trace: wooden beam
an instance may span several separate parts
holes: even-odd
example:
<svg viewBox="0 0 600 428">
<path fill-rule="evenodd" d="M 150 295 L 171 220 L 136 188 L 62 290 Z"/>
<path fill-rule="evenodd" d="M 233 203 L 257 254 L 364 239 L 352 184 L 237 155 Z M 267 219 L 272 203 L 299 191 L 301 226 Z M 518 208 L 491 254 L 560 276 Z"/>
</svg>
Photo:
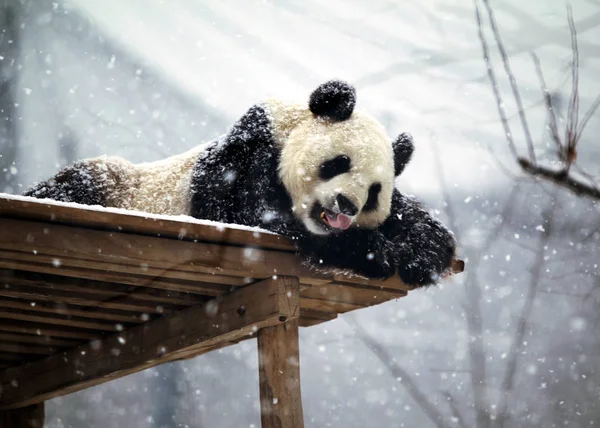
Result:
<svg viewBox="0 0 600 428">
<path fill-rule="evenodd" d="M 43 337 L 77 339 L 88 341 L 88 340 L 97 339 L 103 335 L 92 331 L 65 327 L 55 328 L 51 326 L 43 326 L 36 324 L 24 323 L 20 321 L 4 320 L 0 325 L 0 332 L 18 333 Z"/>
<path fill-rule="evenodd" d="M 258 333 L 259 377 L 261 417 L 262 428 L 304 428 L 300 381 L 300 369 L 298 331 L 298 320 L 293 320 L 282 324 L 261 329 Z"/>
<path fill-rule="evenodd" d="M 0 428 L 43 428 L 45 416 L 44 402 L 22 408 L 13 410 L 0 411 Z"/>
<path fill-rule="evenodd" d="M 275 275 L 284 275 L 314 277 L 318 275 L 301 266 L 299 259 L 294 253 L 197 242 L 180 241 L 173 239 L 159 239 L 151 237 L 115 232 L 107 232 L 21 220 L 2 219 L 3 227 L 0 249 L 6 251 L 52 257 L 53 263 L 49 265 L 40 263 L 40 267 L 55 268 L 47 273 L 70 275 L 69 273 L 61 273 L 64 257 L 65 262 L 73 259 L 86 260 L 86 267 L 81 273 L 88 269 L 95 269 L 91 279 L 105 279 L 98 276 L 103 272 L 108 275 L 105 264 L 117 262 L 120 264 L 134 266 L 142 271 L 145 266 L 150 266 L 168 271 L 177 270 L 192 272 L 218 273 L 228 275 L 263 278 Z M 146 278 L 146 283 L 137 283 L 132 285 L 153 286 L 151 281 Z M 123 280 L 131 278 L 131 273 L 122 276 Z M 20 267 L 7 265 L 2 267 L 18 269 Z M 112 278 L 106 280 L 113 282 L 120 282 Z M 18 260 L 14 254 L 10 260 Z"/>
<path fill-rule="evenodd" d="M 209 274 L 200 272 L 181 271 L 176 268 L 158 268 L 142 263 L 134 265 L 118 262 L 79 257 L 75 258 L 63 255 L 58 258 L 52 255 L 45 255 L 39 252 L 35 254 L 18 250 L 0 250 L 0 259 L 13 262 L 15 267 L 6 263 L 1 264 L 5 268 L 10 268 L 47 274 L 63 275 L 66 269 L 73 271 L 73 277 L 80 277 L 82 272 L 92 268 L 97 271 L 95 278 L 113 283 L 115 278 L 127 278 L 126 285 L 147 286 L 156 279 L 161 279 L 158 283 L 161 289 L 185 292 L 197 293 L 215 296 L 222 294 L 227 291 L 229 285 L 248 285 L 247 281 L 242 277 Z M 60 269 L 56 269 L 55 262 L 60 260 Z"/>
<path fill-rule="evenodd" d="M 14 299 L 4 299 L 0 298 L 0 311 L 7 308 L 19 310 L 26 313 L 30 312 L 34 312 L 50 314 L 54 314 L 60 316 L 88 318 L 104 321 L 108 321 L 124 323 L 138 324 L 145 321 L 142 317 L 135 314 L 130 314 L 124 315 L 120 313 L 111 312 L 107 312 L 99 310 L 95 307 L 87 310 L 83 310 L 71 308 L 64 305 L 42 304 L 37 303 L 33 306 L 27 302 Z"/>
<path fill-rule="evenodd" d="M 283 276 L 262 281 L 239 289 L 210 301 L 107 337 L 48 357 L 43 360 L 4 370 L 0 375 L 0 410 L 23 407 L 92 386 L 170 361 L 202 353 L 221 342 L 229 342 L 250 338 L 257 329 L 273 326 L 299 317 L 299 288 L 297 279 Z"/>
<path fill-rule="evenodd" d="M 0 342 L 28 343 L 33 344 L 38 344 L 50 346 L 65 347 L 72 347 L 77 345 L 78 341 L 62 339 L 54 339 L 47 336 L 27 335 L 20 334 L 4 333 L 0 332 Z"/>
<path fill-rule="evenodd" d="M 172 238 L 191 241 L 197 240 L 233 244 L 244 246 L 248 245 L 294 252 L 294 246 L 290 240 L 267 231 L 263 232 L 244 230 L 233 227 L 224 228 L 220 225 L 208 225 L 178 220 L 173 217 L 169 218 L 156 218 L 144 213 L 133 211 L 127 214 L 111 212 L 110 208 L 89 207 L 84 205 L 80 205 L 76 207 L 63 205 L 59 202 L 29 198 L 24 201 L 22 197 L 16 198 L 6 195 L 0 195 L 0 216 L 11 218 L 22 218 L 39 221 L 70 225 L 77 224 L 84 227 L 105 230 L 119 231 Z"/>
<path fill-rule="evenodd" d="M 20 286 L 40 287 L 69 292 L 71 295 L 76 294 L 91 295 L 105 299 L 113 299 L 120 296 L 132 296 L 138 300 L 188 306 L 203 302 L 203 297 L 185 292 L 179 292 L 134 286 L 91 280 L 83 280 L 75 278 L 69 278 L 61 275 L 39 274 L 31 272 L 12 270 L 0 270 L 0 281 L 5 284 Z M 218 295 L 229 291 L 225 286 Z M 246 285 L 250 282 L 241 282 L 235 285 Z M 2 253 L 0 250 L 0 258 L 4 258 Z M 194 281 L 203 281 L 200 277 Z"/>
</svg>

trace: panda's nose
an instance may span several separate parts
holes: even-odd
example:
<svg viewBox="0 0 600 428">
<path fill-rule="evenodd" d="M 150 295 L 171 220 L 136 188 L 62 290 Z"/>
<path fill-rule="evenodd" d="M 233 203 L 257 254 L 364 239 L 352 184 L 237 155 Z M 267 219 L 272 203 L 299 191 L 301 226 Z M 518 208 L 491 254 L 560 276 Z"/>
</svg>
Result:
<svg viewBox="0 0 600 428">
<path fill-rule="evenodd" d="M 342 194 L 339 194 L 336 196 L 336 200 L 341 213 L 345 214 L 349 216 L 354 216 L 358 213 L 358 209 L 347 197 Z"/>
</svg>

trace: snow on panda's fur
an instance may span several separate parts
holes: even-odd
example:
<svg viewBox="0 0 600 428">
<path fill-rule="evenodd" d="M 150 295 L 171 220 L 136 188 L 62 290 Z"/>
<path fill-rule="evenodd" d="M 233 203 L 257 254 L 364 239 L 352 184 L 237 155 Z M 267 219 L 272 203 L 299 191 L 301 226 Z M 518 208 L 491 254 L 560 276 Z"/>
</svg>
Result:
<svg viewBox="0 0 600 428">
<path fill-rule="evenodd" d="M 261 227 L 293 238 L 308 264 L 322 271 L 341 270 L 373 278 L 385 278 L 398 273 L 405 283 L 417 285 L 430 285 L 448 271 L 454 259 L 456 246 L 452 233 L 423 209 L 416 201 L 401 194 L 394 186 L 394 178 L 402 172 L 413 152 L 412 138 L 407 134 L 402 134 L 392 142 L 381 125 L 365 113 L 354 110 L 356 90 L 345 82 L 329 81 L 319 86 L 311 95 L 308 105 L 271 100 L 253 107 L 223 136 L 217 140 L 164 160 L 149 163 L 133 164 L 119 157 L 102 157 L 80 161 L 60 171 L 52 178 L 29 189 L 24 195 L 78 203 L 139 210 L 157 214 L 188 215 L 201 219 Z"/>
</svg>

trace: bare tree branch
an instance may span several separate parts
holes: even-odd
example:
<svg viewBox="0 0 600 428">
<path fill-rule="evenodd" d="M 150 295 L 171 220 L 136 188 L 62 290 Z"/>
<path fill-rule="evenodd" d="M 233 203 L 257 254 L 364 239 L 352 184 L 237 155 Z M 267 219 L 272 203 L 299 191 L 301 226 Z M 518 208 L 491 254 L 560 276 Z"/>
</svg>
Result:
<svg viewBox="0 0 600 428">
<path fill-rule="evenodd" d="M 391 354 L 356 321 L 355 315 L 349 314 L 343 318 L 354 331 L 358 339 L 377 356 L 395 379 L 401 379 L 401 383 L 411 397 L 419 406 L 424 413 L 432 422 L 437 428 L 444 428 L 447 426 L 444 422 L 444 415 L 438 411 L 434 404 L 430 402 L 429 398 L 418 388 L 417 384 L 410 374 L 397 364 Z"/>
<path fill-rule="evenodd" d="M 518 154 L 516 147 L 504 107 L 504 103 L 501 96 L 497 79 L 492 65 L 487 42 L 483 33 L 480 9 L 477 2 L 479 0 L 474 0 L 478 33 L 482 48 L 485 64 L 486 62 L 486 68 L 496 102 L 500 119 L 503 126 L 505 135 L 508 141 L 510 150 L 516 158 Z"/>
<path fill-rule="evenodd" d="M 530 159 L 535 163 L 535 152 L 533 142 L 526 117 L 519 89 L 512 71 L 506 50 L 496 23 L 495 15 L 489 3 L 489 0 L 483 0 L 488 13 L 489 20 L 500 55 L 507 75 L 509 79 L 510 84 L 517 107 L 522 127 L 529 152 Z"/>
<path fill-rule="evenodd" d="M 551 95 L 546 84 L 539 59 L 535 53 L 531 53 L 542 91 L 549 119 L 549 125 L 551 132 L 551 137 L 557 147 L 557 155 L 562 166 L 558 169 L 538 163 L 536 159 L 535 152 L 521 98 L 505 47 L 501 38 L 493 10 L 488 0 L 482 0 L 486 7 L 488 13 L 490 25 L 516 102 L 521 123 L 529 153 L 528 157 L 520 156 L 517 149 L 503 105 L 503 100 L 498 88 L 498 82 L 490 60 L 489 48 L 484 34 L 478 0 L 474 0 L 478 32 L 488 75 L 496 102 L 500 119 L 507 139 L 510 150 L 522 171 L 534 177 L 549 181 L 574 193 L 579 196 L 600 200 L 600 188 L 597 184 L 595 178 L 576 165 L 577 153 L 577 145 L 586 126 L 591 118 L 600 107 L 600 95 L 595 99 L 579 125 L 579 53 L 577 35 L 571 7 L 567 7 L 572 53 L 571 72 L 572 84 L 566 122 L 564 140 L 561 139 Z M 571 168 L 576 169 L 576 175 L 572 174 Z"/>
<path fill-rule="evenodd" d="M 533 176 L 540 177 L 559 185 L 569 190 L 579 196 L 584 196 L 600 200 L 600 188 L 584 183 L 575 178 L 565 169 L 551 169 L 551 168 L 533 164 L 527 159 L 519 157 L 518 162 L 522 169 Z"/>
</svg>

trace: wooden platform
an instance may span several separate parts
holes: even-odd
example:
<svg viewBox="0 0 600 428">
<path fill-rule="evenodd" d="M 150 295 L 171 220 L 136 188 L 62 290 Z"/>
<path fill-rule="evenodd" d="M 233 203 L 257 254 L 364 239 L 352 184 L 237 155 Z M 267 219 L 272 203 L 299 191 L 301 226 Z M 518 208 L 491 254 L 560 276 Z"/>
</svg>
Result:
<svg viewBox="0 0 600 428">
<path fill-rule="evenodd" d="M 39 402 L 95 385 L 166 362 L 191 357 L 250 338 L 259 337 L 261 396 L 263 426 L 302 426 L 300 399 L 297 329 L 321 323 L 336 318 L 338 314 L 402 297 L 411 289 L 396 278 L 381 282 L 338 276 L 318 275 L 303 267 L 290 241 L 277 235 L 238 228 L 112 211 L 69 206 L 46 201 L 0 195 L 0 427 L 40 425 Z M 23 415 L 31 415 L 32 425 L 11 425 L 10 419 Z M 297 382 L 297 388 L 289 388 L 289 381 Z M 295 359 L 298 363 L 295 367 L 288 364 Z"/>
</svg>

